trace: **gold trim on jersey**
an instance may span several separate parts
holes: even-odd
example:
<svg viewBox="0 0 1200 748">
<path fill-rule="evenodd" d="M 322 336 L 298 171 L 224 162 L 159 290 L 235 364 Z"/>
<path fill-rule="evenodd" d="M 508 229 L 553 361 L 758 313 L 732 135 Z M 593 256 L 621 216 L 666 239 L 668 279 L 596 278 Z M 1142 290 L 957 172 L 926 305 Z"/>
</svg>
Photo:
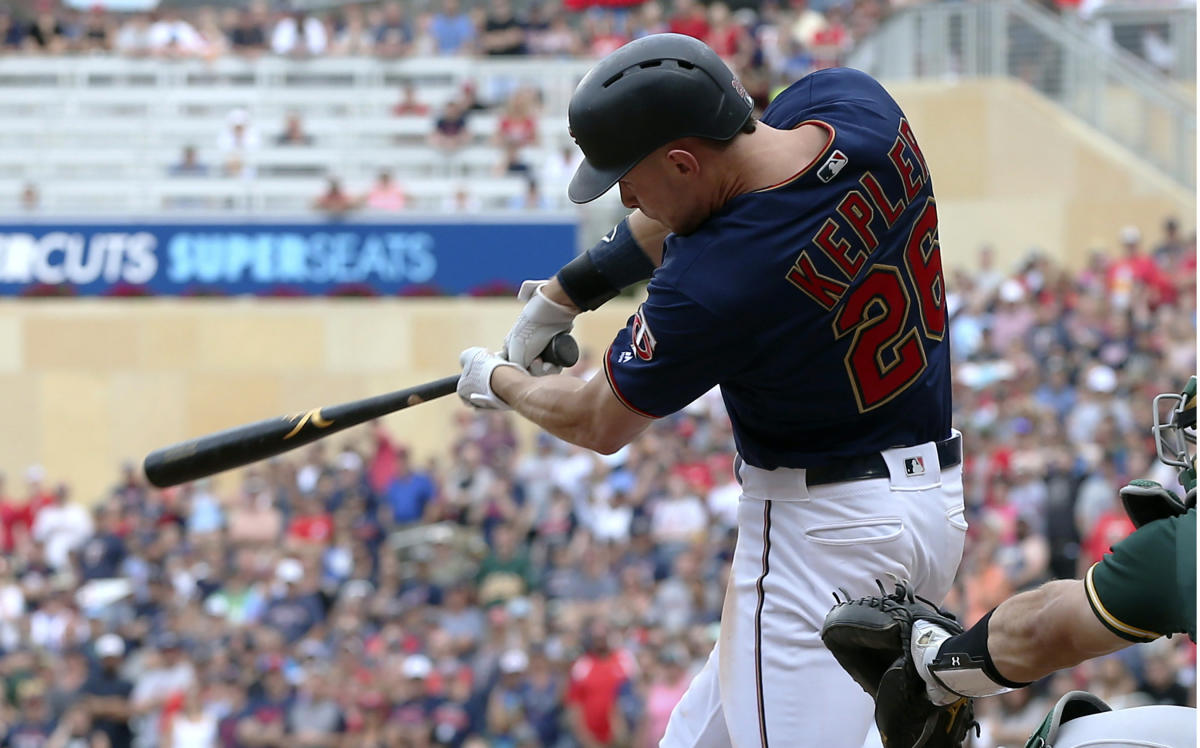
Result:
<svg viewBox="0 0 1200 748">
<path fill-rule="evenodd" d="M 1137 637 L 1145 641 L 1149 641 L 1159 638 L 1164 635 L 1155 632 L 1144 630 L 1122 622 L 1107 609 L 1101 601 L 1095 587 L 1093 579 L 1093 573 L 1099 562 L 1090 566 L 1085 576 L 1085 592 L 1092 606 L 1093 610 L 1105 625 L 1113 630 L 1133 637 Z"/>
</svg>

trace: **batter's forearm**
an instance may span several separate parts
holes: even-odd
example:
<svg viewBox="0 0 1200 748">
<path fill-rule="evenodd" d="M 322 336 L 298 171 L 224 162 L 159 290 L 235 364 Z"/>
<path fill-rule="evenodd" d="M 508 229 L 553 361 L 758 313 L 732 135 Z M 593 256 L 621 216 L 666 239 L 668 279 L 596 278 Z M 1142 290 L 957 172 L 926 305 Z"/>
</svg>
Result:
<svg viewBox="0 0 1200 748">
<path fill-rule="evenodd" d="M 988 650 L 997 671 L 1007 679 L 1019 682 L 1035 681 L 1060 669 L 1074 666 L 1085 660 L 1113 652 L 1131 644 L 1106 629 L 1092 612 L 1081 580 L 1059 580 L 1010 598 L 995 609 L 988 624 Z"/>
<path fill-rule="evenodd" d="M 578 313 L 582 311 L 576 306 L 572 300 L 563 289 L 556 275 L 549 280 L 541 289 L 541 290 L 550 300 L 569 308 Z"/>
<path fill-rule="evenodd" d="M 563 375 L 535 377 L 513 367 L 499 367 L 493 372 L 491 383 L 493 391 L 517 412 L 546 431 L 570 443 L 604 453 L 610 453 L 621 447 L 623 443 L 614 445 L 601 426 L 582 394 L 587 383 L 575 377 Z"/>
</svg>

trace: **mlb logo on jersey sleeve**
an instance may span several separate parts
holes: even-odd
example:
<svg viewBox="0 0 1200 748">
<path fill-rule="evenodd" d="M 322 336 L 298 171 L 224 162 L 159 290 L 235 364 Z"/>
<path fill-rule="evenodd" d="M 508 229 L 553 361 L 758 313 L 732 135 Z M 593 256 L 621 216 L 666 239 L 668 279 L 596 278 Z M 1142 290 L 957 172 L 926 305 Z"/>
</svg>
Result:
<svg viewBox="0 0 1200 748">
<path fill-rule="evenodd" d="M 824 183 L 828 183 L 833 180 L 848 163 L 848 157 L 839 149 L 835 149 L 828 159 L 824 163 L 817 173 L 818 178 Z"/>
<path fill-rule="evenodd" d="M 641 360 L 648 361 L 652 359 L 656 342 L 654 336 L 645 320 L 642 307 L 640 305 L 633 319 L 631 333 L 631 346 L 634 352 Z"/>
</svg>

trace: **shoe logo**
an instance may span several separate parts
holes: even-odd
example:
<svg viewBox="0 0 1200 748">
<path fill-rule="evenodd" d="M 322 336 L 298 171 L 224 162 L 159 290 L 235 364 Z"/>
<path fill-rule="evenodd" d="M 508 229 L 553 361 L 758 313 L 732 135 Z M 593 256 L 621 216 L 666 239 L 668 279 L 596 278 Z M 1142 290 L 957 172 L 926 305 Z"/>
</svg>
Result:
<svg viewBox="0 0 1200 748">
<path fill-rule="evenodd" d="M 922 475 L 926 472 L 923 457 L 912 457 L 904 459 L 905 474 L 909 477 Z"/>
</svg>

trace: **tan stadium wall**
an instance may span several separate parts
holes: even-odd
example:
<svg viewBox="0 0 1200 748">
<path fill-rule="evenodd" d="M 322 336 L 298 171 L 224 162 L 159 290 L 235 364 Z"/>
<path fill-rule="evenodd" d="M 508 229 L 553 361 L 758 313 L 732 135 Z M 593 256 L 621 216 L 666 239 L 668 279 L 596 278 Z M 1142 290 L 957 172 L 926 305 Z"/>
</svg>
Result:
<svg viewBox="0 0 1200 748">
<path fill-rule="evenodd" d="M 1072 266 L 1082 265 L 1090 248 L 1113 250 L 1120 227 L 1136 224 L 1148 241 L 1157 240 L 1164 217 L 1176 215 L 1185 231 L 1194 228 L 1197 196 L 1138 160 L 1020 82 L 1000 79 L 957 83 L 888 84 L 888 88 L 907 113 L 929 164 L 939 205 L 940 237 L 946 267 L 970 267 L 982 242 L 994 244 L 999 260 L 1007 264 L 1018 261 L 1034 246 Z M 1195 162 L 1195 150 L 1180 156 Z M 1157 138 L 1155 147 L 1166 148 L 1162 138 Z"/>
<path fill-rule="evenodd" d="M 114 483 L 122 460 L 140 459 L 153 448 L 247 422 L 381 393 L 458 373 L 457 352 L 472 345 L 499 345 L 520 308 L 519 302 L 502 300 L 151 300 L 8 301 L 0 304 L 0 396 L 5 424 L 0 433 L 0 470 L 9 477 L 9 489 L 21 493 L 25 467 L 42 463 L 49 482 L 67 481 L 80 501 L 92 502 Z M 445 452 L 459 400 L 449 397 L 392 415 L 386 422 L 397 438 L 409 444 L 418 460 Z M 614 302 L 602 310 L 580 317 L 576 335 L 585 350 L 601 353 L 632 312 L 632 302 Z"/>
</svg>

